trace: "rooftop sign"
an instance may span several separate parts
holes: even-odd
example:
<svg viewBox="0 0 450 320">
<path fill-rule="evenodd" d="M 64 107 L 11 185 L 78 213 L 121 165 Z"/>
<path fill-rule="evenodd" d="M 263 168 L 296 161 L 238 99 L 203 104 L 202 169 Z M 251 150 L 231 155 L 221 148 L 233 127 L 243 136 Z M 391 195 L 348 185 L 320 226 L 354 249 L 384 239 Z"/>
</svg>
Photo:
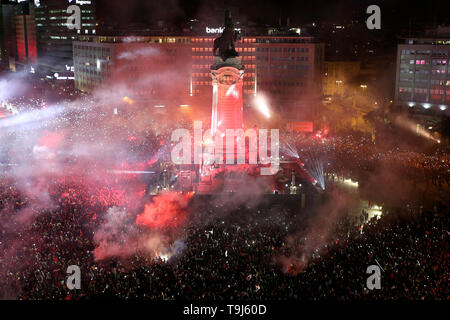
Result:
<svg viewBox="0 0 450 320">
<path fill-rule="evenodd" d="M 206 27 L 206 33 L 209 34 L 219 34 L 223 32 L 224 28 L 225 27 L 220 27 L 216 28 Z M 239 28 L 235 28 L 236 31 L 241 31 L 241 29 Z"/>
</svg>

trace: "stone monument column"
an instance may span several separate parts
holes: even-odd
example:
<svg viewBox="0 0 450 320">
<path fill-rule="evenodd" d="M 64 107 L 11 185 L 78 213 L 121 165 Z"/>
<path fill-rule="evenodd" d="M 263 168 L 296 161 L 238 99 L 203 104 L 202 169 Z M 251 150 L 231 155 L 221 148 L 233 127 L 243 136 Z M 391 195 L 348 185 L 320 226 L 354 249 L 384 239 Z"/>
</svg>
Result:
<svg viewBox="0 0 450 320">
<path fill-rule="evenodd" d="M 227 65 L 221 64 L 218 69 L 212 69 L 211 72 L 213 94 L 212 99 L 211 133 L 214 135 L 219 132 L 224 134 L 226 129 L 243 129 L 243 104 L 242 91 L 244 71 L 240 63 L 241 57 L 227 59 Z M 217 57 L 216 57 L 216 59 L 222 59 Z"/>
</svg>

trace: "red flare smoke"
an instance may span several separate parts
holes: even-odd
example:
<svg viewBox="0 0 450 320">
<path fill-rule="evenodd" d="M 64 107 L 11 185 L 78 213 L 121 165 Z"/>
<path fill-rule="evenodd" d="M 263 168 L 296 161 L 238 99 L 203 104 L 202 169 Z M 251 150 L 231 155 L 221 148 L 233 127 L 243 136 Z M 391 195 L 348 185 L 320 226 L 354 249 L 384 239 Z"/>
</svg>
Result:
<svg viewBox="0 0 450 320">
<path fill-rule="evenodd" d="M 187 214 L 187 206 L 194 193 L 190 193 L 182 194 L 174 192 L 168 192 L 155 196 L 151 203 L 145 205 L 144 211 L 136 217 L 136 225 L 143 226 L 150 228 L 157 228 L 176 227 L 181 225 L 185 221 Z"/>
<path fill-rule="evenodd" d="M 44 146 L 53 149 L 59 147 L 62 143 L 64 139 L 64 134 L 61 132 L 51 132 L 46 130 L 40 140 L 39 146 Z"/>
</svg>

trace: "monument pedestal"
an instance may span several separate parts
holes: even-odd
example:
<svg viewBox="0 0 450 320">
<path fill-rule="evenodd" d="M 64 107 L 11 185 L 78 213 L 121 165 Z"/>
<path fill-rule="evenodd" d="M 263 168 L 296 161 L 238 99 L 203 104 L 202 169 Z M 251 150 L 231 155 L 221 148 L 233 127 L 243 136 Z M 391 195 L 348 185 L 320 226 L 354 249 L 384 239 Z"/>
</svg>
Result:
<svg viewBox="0 0 450 320">
<path fill-rule="evenodd" d="M 224 61 L 221 57 L 216 56 L 213 64 L 211 68 L 211 72 L 213 92 L 211 127 L 211 131 L 212 135 L 221 134 L 225 133 L 227 129 L 243 129 L 243 106 L 242 91 L 244 71 L 241 57 L 235 57 L 229 58 Z"/>
</svg>

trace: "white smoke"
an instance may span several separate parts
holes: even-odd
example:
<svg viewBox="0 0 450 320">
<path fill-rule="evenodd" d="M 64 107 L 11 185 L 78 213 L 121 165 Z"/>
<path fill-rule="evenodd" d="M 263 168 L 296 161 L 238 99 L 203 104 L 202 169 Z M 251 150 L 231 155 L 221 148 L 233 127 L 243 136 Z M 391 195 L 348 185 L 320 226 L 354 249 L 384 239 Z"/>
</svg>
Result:
<svg viewBox="0 0 450 320">
<path fill-rule="evenodd" d="M 147 47 L 143 48 L 139 48 L 135 50 L 131 51 L 124 52 L 118 55 L 118 59 L 124 59 L 129 60 L 140 59 L 145 57 L 154 56 L 160 55 L 160 54 L 159 50 L 153 47 Z"/>
<path fill-rule="evenodd" d="M 13 97 L 22 95 L 28 90 L 28 86 L 25 80 L 25 73 L 14 73 L 16 74 L 8 75 L 0 79 L 0 103 L 5 100 L 9 99 Z"/>
</svg>

